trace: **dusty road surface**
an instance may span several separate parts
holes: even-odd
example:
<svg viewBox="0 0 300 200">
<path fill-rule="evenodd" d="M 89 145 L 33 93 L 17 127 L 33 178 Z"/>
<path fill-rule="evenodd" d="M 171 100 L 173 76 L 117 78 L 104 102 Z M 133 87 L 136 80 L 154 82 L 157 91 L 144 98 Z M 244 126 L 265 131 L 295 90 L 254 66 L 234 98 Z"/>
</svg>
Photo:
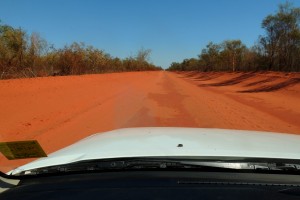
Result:
<svg viewBox="0 0 300 200">
<path fill-rule="evenodd" d="M 0 80 L 0 141 L 8 141 L 37 139 L 47 153 L 50 153 L 94 133 L 127 127 L 156 126 L 197 127 L 222 128 L 269 131 L 300 134 L 300 74 L 268 73 L 199 73 L 195 72 L 175 73 L 160 71 L 162 72 L 139 72 L 76 76 L 10 80 Z M 31 160 L 8 161 L 0 154 L 0 170 L 5 171 Z"/>
</svg>

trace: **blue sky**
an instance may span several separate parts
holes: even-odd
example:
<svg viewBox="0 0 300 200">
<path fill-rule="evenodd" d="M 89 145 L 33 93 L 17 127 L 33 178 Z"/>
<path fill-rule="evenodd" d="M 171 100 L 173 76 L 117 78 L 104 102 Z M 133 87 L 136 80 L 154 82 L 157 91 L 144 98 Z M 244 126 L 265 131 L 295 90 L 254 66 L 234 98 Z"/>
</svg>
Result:
<svg viewBox="0 0 300 200">
<path fill-rule="evenodd" d="M 113 56 L 123 57 L 134 56 L 140 48 L 152 49 L 151 60 L 154 64 L 167 68 L 172 61 L 181 61 L 185 58 L 196 57 L 209 41 L 219 43 L 226 39 L 241 39 L 247 46 L 251 46 L 264 31 L 260 28 L 262 20 L 269 14 L 275 13 L 279 3 L 286 2 L 282 0 L 160 0 L 56 0 L 0 0 L 0 18 L 3 24 L 8 24 L 14 27 L 21 27 L 29 33 L 36 32 L 57 48 L 62 47 L 75 41 L 92 45 L 103 50 Z M 294 6 L 300 7 L 300 1 L 293 0 Z"/>
</svg>

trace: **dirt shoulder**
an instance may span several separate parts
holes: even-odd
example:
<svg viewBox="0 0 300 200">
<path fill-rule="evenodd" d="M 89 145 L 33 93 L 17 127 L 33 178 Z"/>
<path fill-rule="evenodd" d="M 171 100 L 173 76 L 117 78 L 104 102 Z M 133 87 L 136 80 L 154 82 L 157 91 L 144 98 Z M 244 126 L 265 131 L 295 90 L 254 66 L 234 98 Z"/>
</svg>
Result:
<svg viewBox="0 0 300 200">
<path fill-rule="evenodd" d="M 258 130 L 263 130 L 279 132 L 300 133 L 299 125 L 300 113 L 300 73 L 260 72 L 262 73 L 247 73 L 239 72 L 233 73 L 211 72 L 183 72 L 179 73 L 175 73 L 177 77 L 181 78 L 190 83 L 197 86 L 201 90 L 208 92 L 212 92 L 219 96 L 221 95 L 236 102 L 236 105 L 229 106 L 231 111 L 239 104 L 245 105 L 245 107 L 251 108 L 256 111 L 266 114 L 275 119 L 280 120 L 276 123 L 268 128 L 260 128 L 262 124 L 265 124 L 269 118 L 265 118 L 260 121 L 254 122 L 257 126 Z M 249 119 L 254 116 L 254 112 L 247 115 L 241 109 L 239 116 L 242 118 L 247 118 Z M 243 128 L 236 122 L 234 128 Z"/>
</svg>

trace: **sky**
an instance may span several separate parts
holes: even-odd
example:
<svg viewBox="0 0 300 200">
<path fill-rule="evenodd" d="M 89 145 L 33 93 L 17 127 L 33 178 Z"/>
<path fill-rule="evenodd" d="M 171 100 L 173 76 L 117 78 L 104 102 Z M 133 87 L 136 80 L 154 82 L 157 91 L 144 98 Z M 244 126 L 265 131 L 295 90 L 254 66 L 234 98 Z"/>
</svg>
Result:
<svg viewBox="0 0 300 200">
<path fill-rule="evenodd" d="M 142 48 L 152 50 L 150 61 L 156 65 L 166 68 L 173 62 L 180 62 L 186 58 L 197 57 L 210 41 L 217 43 L 230 39 L 241 39 L 243 43 L 250 47 L 257 41 L 259 35 L 263 35 L 264 31 L 261 27 L 262 20 L 268 15 L 276 12 L 279 4 L 286 0 L 0 0 L 0 19 L 3 24 L 7 24 L 16 28 L 21 27 L 29 34 L 33 32 L 38 33 L 51 44 L 58 48 L 73 42 L 82 42 L 102 50 L 114 57 L 124 58 L 135 55 Z M 300 7 L 300 1 L 291 0 L 295 7 Z"/>
</svg>

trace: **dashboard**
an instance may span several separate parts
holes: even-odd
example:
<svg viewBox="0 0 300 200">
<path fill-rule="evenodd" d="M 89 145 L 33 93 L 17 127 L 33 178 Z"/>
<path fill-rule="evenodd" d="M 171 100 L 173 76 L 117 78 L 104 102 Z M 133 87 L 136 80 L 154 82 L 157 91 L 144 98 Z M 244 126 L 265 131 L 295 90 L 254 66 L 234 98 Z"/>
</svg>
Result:
<svg viewBox="0 0 300 200">
<path fill-rule="evenodd" d="M 52 199 L 99 199 L 103 200 L 108 199 L 170 199 L 174 200 L 181 199 L 240 199 L 247 200 L 270 199 L 274 200 L 285 199 L 300 199 L 300 175 L 295 175 L 250 173 L 212 172 L 178 171 L 119 171 L 115 172 L 107 172 L 95 173 L 75 174 L 56 176 L 25 178 L 18 185 L 0 194 L 0 200 L 22 200 L 41 199 L 45 200 Z"/>
</svg>

